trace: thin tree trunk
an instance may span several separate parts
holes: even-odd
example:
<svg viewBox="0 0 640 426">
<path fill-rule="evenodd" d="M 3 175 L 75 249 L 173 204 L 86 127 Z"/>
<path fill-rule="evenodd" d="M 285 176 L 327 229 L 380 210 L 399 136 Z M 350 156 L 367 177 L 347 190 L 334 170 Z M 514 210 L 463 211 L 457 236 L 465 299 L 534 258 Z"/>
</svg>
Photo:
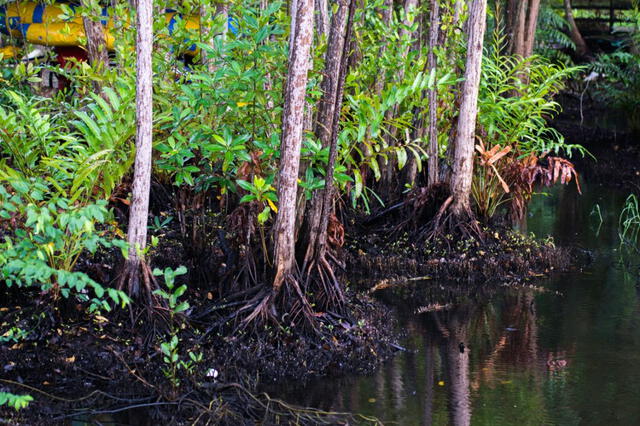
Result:
<svg viewBox="0 0 640 426">
<path fill-rule="evenodd" d="M 223 23 L 222 32 L 218 35 L 212 33 L 213 30 L 208 22 L 204 21 L 209 17 L 208 6 L 204 4 L 200 6 L 200 26 L 205 43 L 207 43 L 213 48 L 215 48 L 216 40 L 219 39 L 226 40 L 228 29 L 228 5 L 226 1 L 222 1 L 215 4 L 215 15 L 214 19 L 220 19 Z M 216 61 L 205 57 L 203 57 L 203 63 L 207 66 L 207 70 L 211 73 L 215 72 L 217 68 L 216 65 Z"/>
<path fill-rule="evenodd" d="M 459 217 L 470 214 L 470 198 L 473 173 L 473 158 L 475 139 L 475 132 L 477 113 L 477 106 L 483 51 L 483 42 L 486 25 L 486 10 L 487 4 L 486 0 L 473 0 L 471 5 L 468 26 L 468 38 L 465 77 L 463 85 L 461 103 L 456 135 L 453 167 L 451 179 L 451 193 L 453 198 L 452 209 L 454 216 Z"/>
<path fill-rule="evenodd" d="M 511 43 L 509 47 L 509 54 L 516 55 L 526 58 L 532 55 L 535 41 L 535 37 L 540 5 L 540 0 L 529 0 L 517 1 L 509 0 L 506 11 L 506 33 Z"/>
<path fill-rule="evenodd" d="M 294 0 L 296 13 L 294 38 L 291 42 L 292 48 L 290 55 L 284 105 L 281 155 L 280 169 L 278 175 L 278 191 L 279 207 L 274 228 L 275 273 L 273 288 L 276 293 L 279 291 L 286 277 L 292 274 L 295 257 L 295 227 L 298 171 L 300 166 L 300 156 L 303 134 L 306 90 L 308 79 L 308 72 L 311 66 L 311 47 L 313 40 L 313 0 Z"/>
<path fill-rule="evenodd" d="M 405 0 L 404 7 L 405 16 L 403 21 L 403 25 L 400 31 L 400 40 L 404 40 L 412 35 L 409 27 L 413 26 L 414 20 L 410 15 L 415 12 L 418 6 L 418 0 Z M 395 168 L 395 162 L 389 159 L 382 169 L 382 173 L 383 183 L 388 191 L 389 191 Z M 388 110 L 385 116 L 385 120 L 388 122 L 398 115 L 398 106 L 396 105 Z M 385 136 L 389 145 L 393 145 L 394 140 L 397 136 L 397 128 L 392 127 L 387 135 Z M 400 83 L 404 80 L 405 74 L 405 70 L 403 66 L 398 70 L 395 81 Z M 407 44 L 404 48 L 401 54 L 402 61 L 406 59 L 409 53 L 410 48 L 410 44 Z"/>
<path fill-rule="evenodd" d="M 464 0 L 456 0 L 454 7 L 453 21 L 452 22 L 454 27 L 456 27 L 459 25 L 461 17 L 464 4 Z"/>
<path fill-rule="evenodd" d="M 136 71 L 136 115 L 137 119 L 136 140 L 136 148 L 132 194 L 128 230 L 129 256 L 127 262 L 129 271 L 134 271 L 129 282 L 129 293 L 133 296 L 139 296 L 139 276 L 140 264 L 145 261 L 141 253 L 146 247 L 148 214 L 152 161 L 152 50 L 153 36 L 152 22 L 153 0 L 138 0 L 137 14 Z"/>
<path fill-rule="evenodd" d="M 529 9 L 527 20 L 527 26 L 525 35 L 525 39 L 523 53 L 523 57 L 530 57 L 533 53 L 535 42 L 535 38 L 540 5 L 540 0 L 530 0 Z"/>
<path fill-rule="evenodd" d="M 511 54 L 514 55 L 524 56 L 525 33 L 526 25 L 526 20 L 528 5 L 528 0 L 519 0 L 516 11 L 516 15 L 513 24 L 513 33 L 511 49 Z"/>
<path fill-rule="evenodd" d="M 316 6 L 316 30 L 319 35 L 328 35 L 330 22 L 329 15 L 329 7 L 328 0 L 315 0 Z"/>
<path fill-rule="evenodd" d="M 579 57 L 583 57 L 587 55 L 589 51 L 588 47 L 575 21 L 573 14 L 570 0 L 564 0 L 565 17 L 570 27 L 570 36 L 576 47 L 576 53 Z"/>
<path fill-rule="evenodd" d="M 101 21 L 101 11 L 99 11 L 97 16 L 83 16 L 83 23 L 85 34 L 87 41 L 87 50 L 89 62 L 94 68 L 106 68 L 108 65 L 108 56 L 105 38 L 105 33 Z M 83 7 L 88 8 L 89 6 L 86 0 L 81 3 Z M 88 11 L 93 15 L 95 11 Z"/>
<path fill-rule="evenodd" d="M 434 86 L 428 90 L 429 114 L 428 141 L 429 139 L 428 153 L 429 157 L 428 162 L 428 184 L 433 185 L 439 181 L 439 170 L 438 159 L 439 153 L 437 123 L 437 88 L 434 82 Z M 434 51 L 438 44 L 440 20 L 439 17 L 439 0 L 430 0 L 430 19 L 429 42 L 429 50 L 427 62 L 428 73 L 436 72 L 437 66 L 437 60 Z"/>
<path fill-rule="evenodd" d="M 381 15 L 381 19 L 385 26 L 390 25 L 393 14 L 393 0 L 385 0 L 383 9 L 380 11 Z M 375 95 L 379 96 L 382 92 L 384 88 L 386 81 L 386 75 L 383 73 L 379 73 L 376 77 L 374 85 L 374 91 Z M 386 40 L 382 46 L 381 46 L 379 54 L 379 58 L 382 58 L 386 52 L 387 48 L 387 43 Z"/>
<path fill-rule="evenodd" d="M 318 110 L 318 116 L 315 128 L 315 134 L 324 147 L 330 147 L 329 163 L 325 177 L 325 188 L 314 198 L 310 214 L 309 241 L 304 261 L 305 269 L 316 255 L 323 256 L 326 243 L 326 234 L 328 222 L 328 218 L 331 213 L 333 198 L 333 174 L 337 151 L 336 146 L 337 140 L 338 124 L 342 102 L 342 88 L 344 80 L 346 64 L 348 27 L 351 19 L 350 12 L 350 3 L 355 0 L 339 0 L 337 12 L 332 16 L 329 42 L 326 54 L 324 76 L 321 87 L 323 93 Z"/>
</svg>

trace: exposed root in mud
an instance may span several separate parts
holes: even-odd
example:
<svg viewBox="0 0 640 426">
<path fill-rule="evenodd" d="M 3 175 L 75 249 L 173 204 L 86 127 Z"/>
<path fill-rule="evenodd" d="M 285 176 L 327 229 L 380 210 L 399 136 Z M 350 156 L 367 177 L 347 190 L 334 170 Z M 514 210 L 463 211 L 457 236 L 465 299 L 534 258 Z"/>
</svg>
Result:
<svg viewBox="0 0 640 426">
<path fill-rule="evenodd" d="M 101 391 L 94 391 L 84 396 L 76 398 L 65 398 L 16 381 L 0 379 L 0 383 L 6 384 L 33 394 L 40 400 L 49 400 L 51 405 L 63 407 L 70 404 L 75 407 L 72 413 L 57 413 L 53 409 L 49 421 L 57 424 L 75 420 L 84 422 L 100 416 L 110 415 L 142 409 L 149 410 L 164 408 L 173 413 L 171 417 L 164 415 L 160 419 L 176 424 L 220 424 L 225 425 L 248 424 L 252 422 L 271 424 L 292 423 L 306 425 L 324 425 L 356 423 L 360 424 L 364 422 L 374 425 L 383 424 L 377 418 L 358 414 L 328 411 L 312 408 L 296 406 L 271 397 L 265 393 L 256 394 L 240 383 L 203 383 L 204 392 L 186 394 L 176 400 L 159 400 L 153 396 L 141 397 L 121 397 Z M 100 409 L 90 408 L 91 405 L 105 407 Z"/>
<path fill-rule="evenodd" d="M 276 325 L 281 324 L 285 319 L 292 324 L 303 324 L 303 328 L 317 331 L 317 324 L 314 316 L 314 312 L 307 298 L 303 293 L 297 279 L 290 275 L 284 277 L 283 284 L 279 291 L 272 289 L 262 292 L 248 302 L 245 306 L 238 310 L 238 316 L 241 317 L 247 312 L 251 312 L 241 321 L 241 327 L 246 328 L 253 325 L 255 331 L 266 324 L 270 323 Z M 279 306 L 284 314 L 279 315 L 277 308 Z"/>
<path fill-rule="evenodd" d="M 125 263 L 117 284 L 117 289 L 128 293 L 129 297 L 135 300 L 139 300 L 144 299 L 147 306 L 153 306 L 154 298 L 153 292 L 159 288 L 158 284 L 147 262 L 142 259 L 128 259 Z"/>
<path fill-rule="evenodd" d="M 329 310 L 341 313 L 344 312 L 346 299 L 343 288 L 326 256 L 322 255 L 316 259 L 311 261 L 307 268 L 305 288 L 312 289 L 316 294 L 316 304 L 325 310 Z M 336 258 L 328 253 L 326 254 L 331 256 L 335 263 L 339 263 Z"/>
<path fill-rule="evenodd" d="M 423 228 L 419 234 L 419 238 L 427 242 L 449 235 L 453 235 L 463 239 L 476 239 L 482 241 L 484 237 L 483 233 L 479 225 L 472 212 L 468 209 L 463 210 L 462 214 L 457 214 L 452 210 L 453 196 L 449 196 L 441 206 L 433 219 L 427 224 Z"/>
</svg>

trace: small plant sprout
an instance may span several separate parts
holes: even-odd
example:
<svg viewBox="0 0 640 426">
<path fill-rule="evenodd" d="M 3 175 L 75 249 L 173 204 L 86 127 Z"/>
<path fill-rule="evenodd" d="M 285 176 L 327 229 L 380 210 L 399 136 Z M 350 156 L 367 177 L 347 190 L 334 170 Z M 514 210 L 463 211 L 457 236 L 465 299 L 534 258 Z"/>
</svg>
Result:
<svg viewBox="0 0 640 426">
<path fill-rule="evenodd" d="M 162 270 L 156 268 L 153 272 L 154 275 L 163 277 L 166 289 L 158 289 L 153 293 L 167 300 L 170 320 L 169 340 L 160 343 L 160 347 L 165 365 L 163 372 L 175 391 L 180 384 L 180 380 L 177 373 L 181 369 L 192 375 L 196 364 L 202 361 L 203 357 L 202 353 L 196 353 L 189 351 L 187 359 L 180 359 L 180 352 L 179 347 L 180 341 L 178 334 L 180 328 L 176 321 L 177 317 L 190 308 L 189 302 L 179 300 L 187 290 L 187 284 L 179 285 L 176 284 L 176 277 L 187 273 L 187 268 L 181 265 L 178 269 L 166 268 Z"/>
</svg>

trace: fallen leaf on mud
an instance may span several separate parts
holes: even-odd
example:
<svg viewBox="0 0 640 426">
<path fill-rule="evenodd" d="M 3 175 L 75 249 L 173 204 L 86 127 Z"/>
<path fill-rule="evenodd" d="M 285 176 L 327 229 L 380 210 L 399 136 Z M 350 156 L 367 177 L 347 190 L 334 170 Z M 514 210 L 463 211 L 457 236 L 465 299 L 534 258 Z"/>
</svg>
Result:
<svg viewBox="0 0 640 426">
<path fill-rule="evenodd" d="M 94 318 L 95 321 L 99 323 L 108 323 L 109 321 L 108 319 L 100 315 L 96 315 Z"/>
</svg>

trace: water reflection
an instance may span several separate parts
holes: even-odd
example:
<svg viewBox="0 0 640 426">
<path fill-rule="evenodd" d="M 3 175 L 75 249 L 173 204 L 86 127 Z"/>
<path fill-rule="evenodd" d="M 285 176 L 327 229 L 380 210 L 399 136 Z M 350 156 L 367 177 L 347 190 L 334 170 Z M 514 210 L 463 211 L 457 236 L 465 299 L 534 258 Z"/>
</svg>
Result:
<svg viewBox="0 0 640 426">
<path fill-rule="evenodd" d="M 408 334 L 403 344 L 408 349 L 385 364 L 372 375 L 317 380 L 300 387 L 270 389 L 274 395 L 296 403 L 321 407 L 328 410 L 357 412 L 376 416 L 385 422 L 406 425 L 515 425 L 640 424 L 640 368 L 640 305 L 638 295 L 638 255 L 621 257 L 618 250 L 617 219 L 625 194 L 586 188 L 582 197 L 565 190 L 556 192 L 550 197 L 537 197 L 531 209 L 527 229 L 541 235 L 552 234 L 560 244 L 576 244 L 591 251 L 596 261 L 585 270 L 557 276 L 541 284 L 548 290 L 543 292 L 529 288 L 504 291 L 461 284 L 457 285 L 426 283 L 384 293 L 380 296 L 389 304 L 397 307 L 400 326 Z M 604 221 L 599 232 L 591 228 L 590 213 L 596 203 L 600 205 Z"/>
</svg>

